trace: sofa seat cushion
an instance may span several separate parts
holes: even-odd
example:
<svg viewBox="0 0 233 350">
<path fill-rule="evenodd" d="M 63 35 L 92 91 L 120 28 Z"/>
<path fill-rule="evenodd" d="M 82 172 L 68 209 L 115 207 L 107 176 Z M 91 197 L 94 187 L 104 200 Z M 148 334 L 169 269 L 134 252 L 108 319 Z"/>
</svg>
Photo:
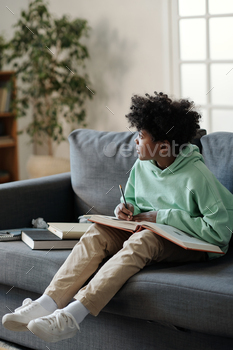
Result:
<svg viewBox="0 0 233 350">
<path fill-rule="evenodd" d="M 103 310 L 105 312 L 141 319 L 158 322 L 169 325 L 217 335 L 233 337 L 233 286 L 232 282 L 233 270 L 233 250 L 232 246 L 226 256 L 210 261 L 201 263 L 177 264 L 161 263 L 148 266 L 135 275 L 131 277 Z M 13 286 L 26 290 L 42 294 L 59 268 L 65 260 L 71 251 L 69 250 L 33 251 L 22 242 L 17 241 L 0 243 L 0 261 L 1 265 L 0 284 L 4 284 L 9 286 L 8 298 L 13 291 Z"/>
<path fill-rule="evenodd" d="M 10 242 L 0 242 L 0 264 L 1 268 L 0 277 L 0 284 L 4 284 L 9 285 L 9 289 L 13 286 L 17 287 L 21 289 L 39 293 L 42 293 L 50 282 L 52 278 L 71 252 L 71 250 L 33 250 L 27 246 L 23 241 L 12 241 Z"/>
<path fill-rule="evenodd" d="M 233 286 L 232 282 L 233 270 L 233 247 L 230 248 L 226 256 L 210 261 L 200 263 L 170 264 L 161 263 L 146 267 L 137 274 L 132 276 L 106 307 L 104 311 L 131 317 L 144 319 L 158 322 L 163 324 L 205 333 L 233 337 Z"/>
</svg>

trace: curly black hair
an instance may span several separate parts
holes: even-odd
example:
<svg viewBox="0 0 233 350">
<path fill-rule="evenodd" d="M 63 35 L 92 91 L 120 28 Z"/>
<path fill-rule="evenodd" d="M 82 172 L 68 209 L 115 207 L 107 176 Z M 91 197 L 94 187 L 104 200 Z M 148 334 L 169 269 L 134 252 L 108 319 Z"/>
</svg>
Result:
<svg viewBox="0 0 233 350">
<path fill-rule="evenodd" d="M 152 96 L 146 93 L 146 97 L 135 95 L 132 98 L 132 104 L 130 108 L 132 111 L 125 116 L 130 123 L 130 127 L 135 127 L 139 131 L 145 129 L 152 137 L 152 142 L 168 140 L 171 145 L 174 140 L 177 145 L 175 148 L 175 153 L 178 154 L 181 145 L 186 144 L 192 140 L 196 135 L 198 129 L 200 129 L 199 120 L 201 116 L 198 112 L 193 110 L 194 106 L 194 102 L 186 99 L 173 100 L 162 92 L 157 93 L 155 90 L 155 96 Z"/>
</svg>

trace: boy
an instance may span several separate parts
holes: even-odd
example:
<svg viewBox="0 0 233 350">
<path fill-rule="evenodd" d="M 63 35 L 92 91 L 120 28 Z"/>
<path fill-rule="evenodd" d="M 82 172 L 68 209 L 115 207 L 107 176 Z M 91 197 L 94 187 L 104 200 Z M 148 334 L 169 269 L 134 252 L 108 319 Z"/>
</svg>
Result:
<svg viewBox="0 0 233 350">
<path fill-rule="evenodd" d="M 233 228 L 233 217 L 230 212 L 233 207 L 233 196 L 214 176 L 207 168 L 197 146 L 189 144 L 199 127 L 200 115 L 193 110 L 192 102 L 186 100 L 172 101 L 167 95 L 155 92 L 155 96 L 133 96 L 131 110 L 127 117 L 132 126 L 136 127 L 139 133 L 135 140 L 138 158 L 133 167 L 126 185 L 125 196 L 128 208 L 121 202 L 115 209 L 114 213 L 118 219 L 139 221 L 143 220 L 171 225 L 218 246 L 226 253 Z M 129 232 L 94 223 L 81 238 L 40 298 L 34 301 L 26 299 L 21 307 L 17 308 L 14 313 L 5 315 L 2 321 L 6 328 L 17 331 L 31 330 L 35 335 L 48 342 L 54 342 L 74 336 L 79 329 L 79 325 L 89 313 L 96 316 L 130 277 L 149 264 L 162 261 L 171 262 L 204 261 L 221 256 L 217 254 L 186 250 L 146 229 L 130 234 Z M 102 260 L 108 256 L 112 256 L 101 268 L 86 286 L 82 287 L 87 280 L 97 269 Z M 70 303 L 73 298 L 77 300 Z"/>
</svg>

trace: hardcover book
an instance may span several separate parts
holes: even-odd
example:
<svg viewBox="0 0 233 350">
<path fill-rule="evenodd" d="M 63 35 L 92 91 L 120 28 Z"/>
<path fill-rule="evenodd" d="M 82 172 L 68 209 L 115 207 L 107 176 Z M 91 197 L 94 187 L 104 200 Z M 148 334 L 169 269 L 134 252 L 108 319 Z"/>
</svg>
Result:
<svg viewBox="0 0 233 350">
<path fill-rule="evenodd" d="M 48 223 L 49 226 L 48 229 L 50 231 L 54 234 L 60 238 L 65 240 L 70 239 L 79 239 L 86 231 L 92 224 L 93 223 L 65 223 L 59 222 L 55 223 Z"/>
<path fill-rule="evenodd" d="M 202 251 L 224 254 L 224 252 L 217 246 L 192 236 L 191 234 L 182 231 L 172 226 L 156 223 L 145 221 L 138 222 L 132 221 L 120 220 L 115 217 L 98 215 L 93 215 L 88 218 L 89 221 L 104 225 L 105 225 L 124 230 L 134 233 L 142 230 L 147 229 L 180 246 L 185 249 L 195 250 Z"/>
<path fill-rule="evenodd" d="M 46 229 L 40 229 L 42 230 L 34 229 L 25 229 L 27 230 L 22 230 L 21 237 L 22 241 L 28 245 L 31 249 L 72 249 L 78 242 L 78 240 L 63 240 L 52 233 Z"/>
</svg>

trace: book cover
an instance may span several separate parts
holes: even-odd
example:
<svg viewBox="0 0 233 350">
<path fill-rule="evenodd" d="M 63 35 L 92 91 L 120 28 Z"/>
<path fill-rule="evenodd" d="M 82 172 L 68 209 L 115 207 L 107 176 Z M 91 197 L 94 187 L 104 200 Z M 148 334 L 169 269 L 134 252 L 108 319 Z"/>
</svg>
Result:
<svg viewBox="0 0 233 350">
<path fill-rule="evenodd" d="M 13 144 L 14 142 L 14 140 L 11 136 L 7 135 L 3 135 L 5 136 L 0 136 L 0 145 L 6 145 Z"/>
<path fill-rule="evenodd" d="M 5 108 L 7 97 L 7 89 L 8 88 L 4 87 L 2 93 L 1 99 L 0 112 L 3 113 L 5 112 Z"/>
<path fill-rule="evenodd" d="M 11 86 L 10 84 L 8 87 L 6 102 L 5 107 L 5 112 L 9 112 L 10 110 L 10 104 L 12 91 Z"/>
<path fill-rule="evenodd" d="M 1 109 L 2 99 L 3 89 L 4 88 L 0 87 L 0 112 L 1 114 Z"/>
<path fill-rule="evenodd" d="M 69 239 L 79 239 L 87 230 L 92 224 L 93 223 L 68 223 L 56 222 L 58 223 L 52 222 L 54 223 L 46 223 L 49 225 L 48 230 L 57 236 L 62 239 L 68 240 Z"/>
<path fill-rule="evenodd" d="M 10 241 L 17 240 L 21 240 L 21 229 L 9 229 L 5 230 L 1 230 L 0 233 L 0 242 Z"/>
<path fill-rule="evenodd" d="M 39 229 L 24 229 L 21 234 L 21 238 L 24 243 L 28 245 L 31 249 L 72 249 L 78 242 L 78 240 L 63 240 L 52 233 L 49 230 L 45 229 L 37 230 Z"/>
<path fill-rule="evenodd" d="M 185 249 L 195 250 L 202 251 L 224 254 L 224 252 L 217 246 L 197 238 L 172 226 L 145 221 L 137 222 L 132 221 L 120 220 L 115 217 L 97 215 L 93 215 L 87 220 L 97 223 L 121 229 L 134 233 L 143 229 L 147 229 L 180 246 Z"/>
</svg>

